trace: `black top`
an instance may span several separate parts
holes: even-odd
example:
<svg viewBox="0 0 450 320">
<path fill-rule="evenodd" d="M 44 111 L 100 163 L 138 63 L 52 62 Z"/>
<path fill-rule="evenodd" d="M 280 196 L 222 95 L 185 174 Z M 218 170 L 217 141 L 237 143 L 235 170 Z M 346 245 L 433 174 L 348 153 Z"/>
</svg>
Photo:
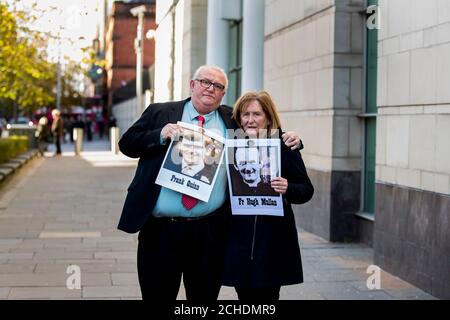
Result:
<svg viewBox="0 0 450 320">
<path fill-rule="evenodd" d="M 299 151 L 292 151 L 281 141 L 281 175 L 288 180 L 288 189 L 283 198 L 284 217 L 262 215 L 256 216 L 232 215 L 230 230 L 225 257 L 225 265 L 223 279 L 223 284 L 229 286 L 236 286 L 250 288 L 267 288 L 304 282 L 303 277 L 301 259 L 296 226 L 291 204 L 300 204 L 309 201 L 312 197 L 314 190 Z"/>
</svg>

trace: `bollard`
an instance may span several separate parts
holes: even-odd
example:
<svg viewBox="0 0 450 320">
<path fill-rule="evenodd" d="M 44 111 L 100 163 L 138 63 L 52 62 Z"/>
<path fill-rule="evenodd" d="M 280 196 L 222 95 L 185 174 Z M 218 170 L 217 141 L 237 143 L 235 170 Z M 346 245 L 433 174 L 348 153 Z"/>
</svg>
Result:
<svg viewBox="0 0 450 320">
<path fill-rule="evenodd" d="M 120 131 L 119 127 L 111 127 L 110 130 L 111 151 L 114 154 L 118 154 L 119 152 L 119 148 L 118 144 L 120 136 Z"/>
<path fill-rule="evenodd" d="M 81 128 L 74 128 L 73 130 L 74 146 L 74 150 L 76 155 L 80 155 L 82 150 L 83 150 L 83 129 Z"/>
</svg>

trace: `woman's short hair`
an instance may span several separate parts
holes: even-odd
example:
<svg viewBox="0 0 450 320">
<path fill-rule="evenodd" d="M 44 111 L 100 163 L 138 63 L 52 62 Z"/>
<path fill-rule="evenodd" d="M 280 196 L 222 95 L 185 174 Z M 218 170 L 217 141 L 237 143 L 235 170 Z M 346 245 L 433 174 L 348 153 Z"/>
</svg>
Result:
<svg viewBox="0 0 450 320">
<path fill-rule="evenodd" d="M 53 109 L 52 111 L 52 115 L 53 117 L 58 116 L 60 116 L 61 112 L 57 109 Z"/>
<path fill-rule="evenodd" d="M 268 92 L 264 91 L 252 91 L 244 94 L 237 100 L 234 106 L 232 118 L 241 126 L 241 115 L 247 108 L 249 104 L 253 101 L 258 101 L 262 108 L 264 112 L 268 122 L 268 130 L 277 129 L 281 128 L 281 122 L 278 115 L 275 104 Z"/>
</svg>

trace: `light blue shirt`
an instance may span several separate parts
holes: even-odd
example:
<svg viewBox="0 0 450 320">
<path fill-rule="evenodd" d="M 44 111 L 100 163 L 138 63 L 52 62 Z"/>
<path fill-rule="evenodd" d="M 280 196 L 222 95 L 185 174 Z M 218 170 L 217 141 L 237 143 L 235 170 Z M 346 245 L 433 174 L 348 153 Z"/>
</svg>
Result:
<svg viewBox="0 0 450 320">
<path fill-rule="evenodd" d="M 219 167 L 217 177 L 208 202 L 199 201 L 195 207 L 190 210 L 185 209 L 181 201 L 182 194 L 167 188 L 162 187 L 152 214 L 157 217 L 196 217 L 206 215 L 214 211 L 223 205 L 226 199 L 227 181 L 226 168 L 223 162 Z M 203 127 L 223 137 L 226 137 L 226 127 L 218 111 L 216 110 L 208 114 L 204 115 L 205 121 Z M 197 117 L 199 114 L 194 107 L 190 99 L 185 105 L 181 121 L 192 124 L 197 125 L 198 123 Z"/>
</svg>

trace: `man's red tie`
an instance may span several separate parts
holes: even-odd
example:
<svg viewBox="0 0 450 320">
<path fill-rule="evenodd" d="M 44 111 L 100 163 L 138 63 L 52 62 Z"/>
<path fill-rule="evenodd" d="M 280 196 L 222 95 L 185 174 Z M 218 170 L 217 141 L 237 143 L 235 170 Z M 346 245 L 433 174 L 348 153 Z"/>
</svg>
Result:
<svg viewBox="0 0 450 320">
<path fill-rule="evenodd" d="M 182 194 L 182 203 L 184 207 L 188 210 L 190 210 L 195 207 L 198 202 L 198 199 L 197 199 L 185 194 Z M 203 116 L 200 115 L 197 117 L 198 121 L 198 126 L 203 127 L 203 126 L 205 119 Z"/>
</svg>

